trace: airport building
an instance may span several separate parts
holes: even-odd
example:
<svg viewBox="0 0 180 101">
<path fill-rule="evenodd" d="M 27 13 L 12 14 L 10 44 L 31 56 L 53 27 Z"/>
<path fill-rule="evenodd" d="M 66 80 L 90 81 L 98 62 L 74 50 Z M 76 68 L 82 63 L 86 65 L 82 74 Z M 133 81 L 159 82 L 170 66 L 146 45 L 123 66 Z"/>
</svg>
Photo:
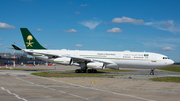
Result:
<svg viewBox="0 0 180 101">
<path fill-rule="evenodd" d="M 23 64 L 21 63 L 26 64 L 33 64 L 34 62 L 34 58 L 32 57 L 28 57 L 27 54 L 23 53 L 15 53 L 15 64 Z M 0 65 L 6 65 L 4 64 L 12 65 L 14 60 L 14 53 L 0 53 Z M 35 63 L 38 64 L 42 64 L 46 62 L 38 59 L 35 59 Z"/>
</svg>

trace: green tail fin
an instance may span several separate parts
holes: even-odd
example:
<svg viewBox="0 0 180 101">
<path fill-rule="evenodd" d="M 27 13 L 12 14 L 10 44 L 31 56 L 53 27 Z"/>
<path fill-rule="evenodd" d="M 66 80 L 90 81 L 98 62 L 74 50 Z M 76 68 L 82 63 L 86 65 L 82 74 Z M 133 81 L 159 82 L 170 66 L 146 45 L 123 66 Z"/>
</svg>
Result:
<svg viewBox="0 0 180 101">
<path fill-rule="evenodd" d="M 30 32 L 27 28 L 20 28 L 24 41 L 26 48 L 27 49 L 47 49 L 45 48 L 39 44 L 39 43 L 35 38 Z"/>
</svg>

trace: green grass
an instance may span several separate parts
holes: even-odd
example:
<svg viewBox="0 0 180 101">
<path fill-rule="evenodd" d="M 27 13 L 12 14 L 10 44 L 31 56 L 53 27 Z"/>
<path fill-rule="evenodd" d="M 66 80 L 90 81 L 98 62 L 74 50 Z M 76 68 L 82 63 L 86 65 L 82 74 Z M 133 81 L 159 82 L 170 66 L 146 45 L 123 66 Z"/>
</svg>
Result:
<svg viewBox="0 0 180 101">
<path fill-rule="evenodd" d="M 180 72 L 180 67 L 178 66 L 168 66 L 170 67 L 159 68 L 157 69 L 170 71 L 176 72 Z"/>
<path fill-rule="evenodd" d="M 45 77 L 106 77 L 113 78 L 115 76 L 123 76 L 121 75 L 115 75 L 101 74 L 97 74 L 83 73 L 53 73 L 42 72 L 38 73 L 30 73 L 33 75 Z"/>
<path fill-rule="evenodd" d="M 151 80 L 155 81 L 166 82 L 173 82 L 180 83 L 180 77 L 160 77 L 156 78 L 152 78 Z"/>
<path fill-rule="evenodd" d="M 119 70 L 109 69 L 106 69 L 102 70 L 97 70 L 97 72 L 133 72 L 137 70 Z M 69 70 L 67 71 L 73 72 L 76 70 Z"/>
<path fill-rule="evenodd" d="M 97 70 L 100 72 L 133 72 L 137 70 L 123 70 L 119 69 L 121 70 L 108 69 L 103 69 L 105 70 Z"/>
<path fill-rule="evenodd" d="M 45 71 L 54 70 L 52 69 L 19 69 L 13 68 L 15 69 L 4 68 L 0 68 L 0 70 L 17 70 L 30 71 Z"/>
</svg>

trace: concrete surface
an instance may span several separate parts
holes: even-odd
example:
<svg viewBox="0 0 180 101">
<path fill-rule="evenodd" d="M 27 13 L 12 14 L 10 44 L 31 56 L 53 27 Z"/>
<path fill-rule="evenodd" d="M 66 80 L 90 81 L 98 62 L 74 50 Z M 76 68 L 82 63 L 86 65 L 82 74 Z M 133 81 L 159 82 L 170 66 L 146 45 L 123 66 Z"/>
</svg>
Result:
<svg viewBox="0 0 180 101">
<path fill-rule="evenodd" d="M 24 71 L 6 70 L 0 72 L 0 100 L 3 101 L 179 101 L 180 97 L 180 83 L 158 82 L 151 81 L 149 78 L 157 77 L 161 76 L 174 75 L 179 76 L 180 73 L 171 72 L 159 70 L 156 70 L 155 75 L 153 76 L 148 75 L 150 70 L 138 70 L 134 72 L 123 73 L 121 72 L 118 74 L 124 74 L 124 76 L 118 76 L 114 78 L 97 78 L 85 77 L 63 78 L 57 78 L 51 77 L 53 78 L 40 77 L 31 75 L 29 74 L 35 71 Z M 53 72 L 64 72 L 66 70 L 77 69 L 67 66 L 57 66 Z M 39 68 L 46 69 L 55 68 L 52 66 L 37 66 L 35 67 L 15 67 L 18 68 Z"/>
</svg>

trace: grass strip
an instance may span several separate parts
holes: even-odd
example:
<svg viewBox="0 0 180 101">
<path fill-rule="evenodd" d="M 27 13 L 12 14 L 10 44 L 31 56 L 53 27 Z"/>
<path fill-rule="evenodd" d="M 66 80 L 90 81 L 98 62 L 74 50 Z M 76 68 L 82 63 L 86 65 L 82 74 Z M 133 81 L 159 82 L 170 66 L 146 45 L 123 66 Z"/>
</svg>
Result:
<svg viewBox="0 0 180 101">
<path fill-rule="evenodd" d="M 157 69 L 170 71 L 176 72 L 180 72 L 180 67 L 178 66 L 168 66 L 170 67 L 159 68 Z"/>
<path fill-rule="evenodd" d="M 121 70 L 108 69 L 103 69 L 105 70 L 97 70 L 100 72 L 133 72 L 137 70 L 123 70 L 119 69 Z"/>
<path fill-rule="evenodd" d="M 41 72 L 39 73 L 30 73 L 33 75 L 44 77 L 104 77 L 113 78 L 115 76 L 122 76 L 124 75 L 119 75 L 115 74 L 117 75 L 102 74 L 98 74 L 94 73 L 95 74 L 91 73 L 93 74 L 87 73 L 51 73 L 45 72 Z"/>
<path fill-rule="evenodd" d="M 180 77 L 160 77 L 156 78 L 152 78 L 150 79 L 154 81 L 167 82 L 173 82 L 180 83 Z"/>
</svg>

